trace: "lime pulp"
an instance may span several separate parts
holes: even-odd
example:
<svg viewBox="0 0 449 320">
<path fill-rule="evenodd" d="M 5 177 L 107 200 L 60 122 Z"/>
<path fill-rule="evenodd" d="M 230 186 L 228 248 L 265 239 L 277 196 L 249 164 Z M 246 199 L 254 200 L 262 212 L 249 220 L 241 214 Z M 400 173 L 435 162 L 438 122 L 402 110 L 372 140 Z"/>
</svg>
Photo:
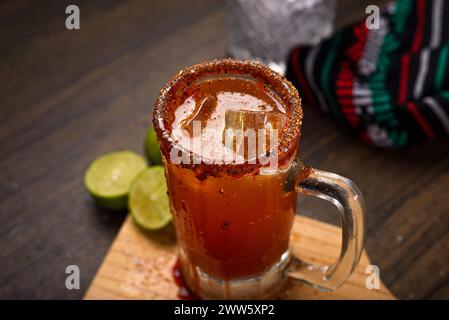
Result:
<svg viewBox="0 0 449 320">
<path fill-rule="evenodd" d="M 167 186 L 163 167 L 159 166 L 153 166 L 146 169 L 136 178 L 131 187 L 128 200 L 128 206 L 132 216 L 137 225 L 147 230 L 155 230 L 163 228 L 165 226 L 171 221 L 172 217 L 170 212 L 169 199 L 167 193 Z"/>
<path fill-rule="evenodd" d="M 127 204 L 127 196 L 131 185 L 138 174 L 144 170 L 147 166 L 145 159 L 136 153 L 129 151 L 120 151 L 104 154 L 92 162 L 86 172 L 84 179 L 85 187 L 98 205 L 115 210 L 125 209 Z"/>
</svg>

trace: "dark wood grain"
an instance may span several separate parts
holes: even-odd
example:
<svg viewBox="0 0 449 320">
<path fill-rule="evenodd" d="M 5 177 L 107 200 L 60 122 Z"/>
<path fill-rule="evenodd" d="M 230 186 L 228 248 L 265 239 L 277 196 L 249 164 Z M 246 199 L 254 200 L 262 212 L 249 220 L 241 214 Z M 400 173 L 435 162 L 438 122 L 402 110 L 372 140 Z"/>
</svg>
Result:
<svg viewBox="0 0 449 320">
<path fill-rule="evenodd" d="M 161 86 L 182 67 L 214 57 L 223 57 L 225 50 L 225 19 L 221 1 L 138 1 L 78 2 L 81 10 L 81 29 L 76 31 L 65 30 L 65 3 L 61 1 L 48 2 L 44 5 L 27 1 L 3 3 L 1 11 L 1 59 L 0 174 L 1 213 L 0 218 L 0 298 L 81 298 L 102 260 L 124 217 L 124 213 L 110 212 L 97 209 L 83 188 L 82 180 L 84 171 L 89 162 L 104 152 L 119 149 L 129 149 L 142 153 L 143 138 L 151 120 L 151 106 Z M 81 291 L 65 290 L 65 267 L 69 264 L 79 265 L 81 272 Z"/>
<path fill-rule="evenodd" d="M 4 1 L 0 5 L 0 239 L 0 298 L 53 298 L 74 299 L 82 297 L 125 216 L 125 212 L 111 212 L 95 207 L 83 187 L 82 179 L 85 168 L 97 156 L 110 150 L 129 149 L 142 153 L 142 140 L 151 120 L 151 106 L 161 86 L 182 67 L 208 59 L 223 57 L 226 51 L 226 19 L 223 1 L 198 0 L 118 1 L 77 1 L 81 11 L 81 30 L 67 31 L 64 26 L 66 1 Z M 449 187 L 449 143 L 441 141 L 402 151 L 379 150 L 366 145 L 319 112 L 305 106 L 302 151 L 306 164 L 343 175 L 355 181 L 365 194 L 367 207 L 367 251 L 374 263 L 380 266 L 382 279 L 399 298 L 449 298 L 449 223 L 447 191 Z M 337 222 L 333 208 L 323 202 L 299 197 L 300 213 L 326 221 Z M 79 265 L 81 272 L 81 290 L 70 291 L 65 288 L 65 267 L 69 264 Z"/>
</svg>

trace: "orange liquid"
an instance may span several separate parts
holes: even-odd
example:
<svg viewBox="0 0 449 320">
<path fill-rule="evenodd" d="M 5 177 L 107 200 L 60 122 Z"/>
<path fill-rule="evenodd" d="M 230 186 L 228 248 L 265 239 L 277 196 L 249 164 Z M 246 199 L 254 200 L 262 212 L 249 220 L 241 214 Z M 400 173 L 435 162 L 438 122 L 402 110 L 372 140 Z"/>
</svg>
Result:
<svg viewBox="0 0 449 320">
<path fill-rule="evenodd" d="M 296 202 L 296 193 L 285 193 L 284 186 L 287 173 L 281 168 L 275 173 L 268 175 L 252 173 L 237 177 L 225 174 L 215 177 L 210 175 L 205 179 L 198 179 L 193 171 L 171 163 L 169 159 L 165 159 L 167 180 L 174 222 L 181 249 L 191 264 L 212 276 L 226 280 L 256 275 L 267 270 L 280 260 L 282 254 L 288 250 L 289 236 L 294 217 Z M 201 120 L 202 126 L 223 129 L 226 124 L 226 111 L 231 110 L 263 111 L 276 114 L 272 119 L 281 119 L 286 114 L 279 101 L 252 81 L 240 79 L 231 79 L 221 78 L 197 84 L 192 90 L 192 94 L 183 105 L 178 107 L 172 127 L 175 134 L 182 134 L 176 130 L 187 127 L 192 119 Z M 220 143 L 220 139 L 210 143 Z"/>
</svg>

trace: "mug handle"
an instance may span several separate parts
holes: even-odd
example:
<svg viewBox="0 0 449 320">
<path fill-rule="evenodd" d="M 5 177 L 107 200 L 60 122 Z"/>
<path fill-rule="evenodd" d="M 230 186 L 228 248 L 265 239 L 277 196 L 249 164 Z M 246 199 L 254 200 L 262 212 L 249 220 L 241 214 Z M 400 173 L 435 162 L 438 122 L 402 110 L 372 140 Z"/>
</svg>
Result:
<svg viewBox="0 0 449 320">
<path fill-rule="evenodd" d="M 287 271 L 287 277 L 297 280 L 305 281 L 313 286 L 326 291 L 331 291 L 337 289 L 351 274 L 359 262 L 363 248 L 364 240 L 364 213 L 365 209 L 363 197 L 358 187 L 350 180 L 336 174 L 316 169 L 304 168 L 297 170 L 294 188 L 291 188 L 296 192 L 314 196 L 328 201 L 334 204 L 337 208 L 340 214 L 342 231 L 342 243 L 340 255 L 336 262 L 329 266 L 317 266 L 300 261 L 298 258 L 294 257 L 292 263 Z"/>
</svg>

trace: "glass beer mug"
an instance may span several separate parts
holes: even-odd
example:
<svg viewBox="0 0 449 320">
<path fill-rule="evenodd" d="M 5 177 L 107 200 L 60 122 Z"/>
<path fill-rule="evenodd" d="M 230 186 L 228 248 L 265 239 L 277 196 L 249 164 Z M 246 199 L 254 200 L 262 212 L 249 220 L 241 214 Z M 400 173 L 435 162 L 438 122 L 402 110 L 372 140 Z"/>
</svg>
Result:
<svg viewBox="0 0 449 320">
<path fill-rule="evenodd" d="M 304 281 L 325 290 L 334 290 L 345 281 L 357 265 L 363 248 L 364 230 L 364 198 L 354 183 L 338 175 L 307 167 L 302 163 L 299 148 L 302 113 L 301 100 L 296 89 L 283 77 L 260 63 L 226 59 L 207 62 L 182 70 L 162 89 L 154 107 L 153 121 L 163 156 L 171 209 L 179 247 L 179 257 L 181 272 L 189 288 L 205 299 L 253 299 L 270 298 L 280 290 L 288 278 Z M 295 214 L 297 193 L 311 195 L 331 201 L 340 212 L 342 229 L 342 248 L 338 259 L 332 266 L 312 266 L 300 261 L 289 252 L 289 240 Z"/>
</svg>

